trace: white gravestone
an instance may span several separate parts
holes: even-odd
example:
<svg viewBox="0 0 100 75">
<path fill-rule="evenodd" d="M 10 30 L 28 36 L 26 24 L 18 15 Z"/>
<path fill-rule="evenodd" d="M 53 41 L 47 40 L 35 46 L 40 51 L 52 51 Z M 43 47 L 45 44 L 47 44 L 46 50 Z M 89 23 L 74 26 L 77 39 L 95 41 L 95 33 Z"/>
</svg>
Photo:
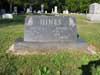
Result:
<svg viewBox="0 0 100 75">
<path fill-rule="evenodd" d="M 32 7 L 30 5 L 29 9 L 28 7 L 26 13 L 32 13 Z"/>
<path fill-rule="evenodd" d="M 57 6 L 55 6 L 54 9 L 54 14 L 58 14 L 57 10 Z"/>
<path fill-rule="evenodd" d="M 30 9 L 28 8 L 27 7 L 26 13 L 30 13 Z"/>
<path fill-rule="evenodd" d="M 64 10 L 63 13 L 64 14 L 68 14 L 69 13 L 68 10 Z"/>
<path fill-rule="evenodd" d="M 100 21 L 100 4 L 96 3 L 94 3 L 90 5 L 89 8 L 89 14 L 86 15 L 88 20 L 98 22 Z"/>
<path fill-rule="evenodd" d="M 45 14 L 47 14 L 47 11 L 45 11 Z"/>
<path fill-rule="evenodd" d="M 41 11 L 39 10 L 38 9 L 37 14 L 41 14 Z"/>
<path fill-rule="evenodd" d="M 94 3 L 90 5 L 89 9 L 89 13 L 92 14 L 100 14 L 100 4 L 96 3 Z"/>
<path fill-rule="evenodd" d="M 51 13 L 54 14 L 54 12 L 53 7 Z"/>
<path fill-rule="evenodd" d="M 65 10 L 64 9 L 63 14 L 65 14 Z"/>
<path fill-rule="evenodd" d="M 13 15 L 11 14 L 3 14 L 2 17 L 4 19 L 13 19 Z"/>
</svg>

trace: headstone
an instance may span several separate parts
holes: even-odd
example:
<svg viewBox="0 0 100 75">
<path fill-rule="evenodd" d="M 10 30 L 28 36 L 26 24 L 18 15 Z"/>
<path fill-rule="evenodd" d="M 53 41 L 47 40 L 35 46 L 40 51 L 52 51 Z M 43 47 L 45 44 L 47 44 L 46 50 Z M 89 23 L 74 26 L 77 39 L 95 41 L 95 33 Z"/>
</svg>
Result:
<svg viewBox="0 0 100 75">
<path fill-rule="evenodd" d="M 13 19 L 13 15 L 11 14 L 3 14 L 2 17 L 2 19 Z"/>
<path fill-rule="evenodd" d="M 68 12 L 70 11 L 66 10 L 66 14 L 70 13 Z"/>
<path fill-rule="evenodd" d="M 51 13 L 54 14 L 54 12 L 53 7 Z"/>
<path fill-rule="evenodd" d="M 87 19 L 91 21 L 100 22 L 100 14 L 88 14 L 87 17 Z"/>
<path fill-rule="evenodd" d="M 96 3 L 94 3 L 90 5 L 89 9 L 89 13 L 92 14 L 100 14 L 100 4 Z"/>
<path fill-rule="evenodd" d="M 56 5 L 54 8 L 54 14 L 58 14 L 57 7 Z"/>
<path fill-rule="evenodd" d="M 64 14 L 68 14 L 69 13 L 68 10 L 64 10 L 63 13 Z"/>
<path fill-rule="evenodd" d="M 13 44 L 9 50 L 11 51 L 9 52 L 20 53 L 18 54 L 23 54 L 28 52 L 29 53 L 33 53 L 35 52 L 36 54 L 39 50 L 39 52 L 44 52 L 44 51 L 48 52 L 51 51 L 56 52 L 58 50 L 66 49 L 66 50 L 70 48 L 80 48 L 84 49 L 82 48 L 87 48 L 87 45 L 81 41 L 80 41 L 78 37 L 77 39 L 77 34 L 76 23 L 75 18 L 71 16 L 47 16 L 41 15 L 43 16 L 27 16 L 25 20 L 24 31 L 24 40 L 20 39 L 17 39 L 15 43 L 16 44 Z"/>
<path fill-rule="evenodd" d="M 33 13 L 36 14 L 36 10 L 34 10 Z"/>
<path fill-rule="evenodd" d="M 45 9 L 45 14 L 47 14 L 47 11 Z"/>
<path fill-rule="evenodd" d="M 89 14 L 86 15 L 87 19 L 91 21 L 99 22 L 100 20 L 100 4 L 96 3 L 94 3 L 90 5 L 89 8 Z"/>
<path fill-rule="evenodd" d="M 41 11 L 39 10 L 38 9 L 37 14 L 41 14 Z"/>
<path fill-rule="evenodd" d="M 43 15 L 44 11 L 44 4 L 41 4 L 41 12 Z"/>
<path fill-rule="evenodd" d="M 63 14 L 65 14 L 65 10 L 64 9 Z"/>
<path fill-rule="evenodd" d="M 62 16 L 58 17 L 60 16 L 30 16 L 32 17 L 27 17 L 25 21 L 25 28 L 24 37 L 24 41 L 31 42 L 67 42 L 65 43 L 70 42 L 75 42 L 77 40 L 77 36 L 76 27 L 75 18 L 71 17 Z"/>
<path fill-rule="evenodd" d="M 28 9 L 27 7 L 26 13 L 32 13 L 32 9 L 31 5 Z"/>
<path fill-rule="evenodd" d="M 81 42 L 80 44 L 80 41 L 77 41 L 78 37 L 77 39 L 77 34 L 76 23 L 75 18 L 70 16 L 45 16 L 41 15 L 43 16 L 27 16 L 25 20 L 24 35 L 24 40 L 19 39 L 17 40 L 16 41 L 13 47 L 14 47 L 14 51 L 17 52 L 19 52 L 24 51 L 22 52 L 30 51 L 28 52 L 34 51 L 32 52 L 36 51 L 37 52 L 42 50 L 46 50 L 48 52 L 49 50 L 53 51 L 52 50 L 54 51 L 62 49 L 75 48 L 83 48 L 85 47 L 86 49 L 86 45 L 83 45 L 85 44 Z"/>
<path fill-rule="evenodd" d="M 27 7 L 26 13 L 30 13 L 30 9 L 28 8 Z"/>
<path fill-rule="evenodd" d="M 15 5 L 14 10 L 14 14 L 17 14 L 17 7 Z"/>
</svg>

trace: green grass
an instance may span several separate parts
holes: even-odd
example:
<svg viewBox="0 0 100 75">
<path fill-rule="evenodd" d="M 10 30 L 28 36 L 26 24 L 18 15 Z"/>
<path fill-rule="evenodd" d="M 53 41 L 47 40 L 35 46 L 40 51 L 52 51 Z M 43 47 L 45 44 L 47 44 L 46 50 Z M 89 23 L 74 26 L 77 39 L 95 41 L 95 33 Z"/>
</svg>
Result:
<svg viewBox="0 0 100 75">
<path fill-rule="evenodd" d="M 99 55 L 100 47 L 100 23 L 96 23 L 88 22 L 84 16 L 79 16 L 73 15 L 76 17 L 77 21 L 77 26 L 78 32 L 81 38 L 82 38 L 88 43 L 94 45 L 97 49 L 97 55 L 90 55 L 86 53 L 81 50 L 73 50 L 61 51 L 57 53 L 53 54 L 41 55 L 43 54 L 21 56 L 16 56 L 11 54 L 7 54 L 6 51 L 9 47 L 16 39 L 16 38 L 23 37 L 23 33 L 24 23 L 25 16 L 24 15 L 20 15 L 18 16 L 14 16 L 14 19 L 12 20 L 2 20 L 0 17 L 0 75 L 100 75 L 100 53 Z"/>
<path fill-rule="evenodd" d="M 88 43 L 93 45 L 96 46 L 98 52 L 100 49 L 100 23 L 95 23 L 88 21 L 87 21 L 85 17 L 77 16 L 77 23 L 78 27 L 77 25 L 78 31 L 78 32 L 82 38 L 84 38 Z"/>
</svg>

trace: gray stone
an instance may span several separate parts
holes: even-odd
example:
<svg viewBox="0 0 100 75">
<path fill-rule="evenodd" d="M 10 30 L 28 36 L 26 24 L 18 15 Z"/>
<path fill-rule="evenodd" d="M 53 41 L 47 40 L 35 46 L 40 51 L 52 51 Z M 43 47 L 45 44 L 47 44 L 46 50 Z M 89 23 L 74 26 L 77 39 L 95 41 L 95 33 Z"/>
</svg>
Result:
<svg viewBox="0 0 100 75">
<path fill-rule="evenodd" d="M 16 40 L 15 46 L 14 46 L 16 50 L 41 50 L 45 49 L 49 50 L 49 49 L 53 50 L 66 49 L 71 49 L 75 48 L 73 49 L 77 48 L 81 49 L 85 49 L 89 46 L 84 42 L 86 41 L 81 40 L 83 39 L 77 38 L 76 42 L 71 43 L 73 42 L 58 42 L 60 41 L 56 42 L 30 42 L 22 41 L 24 40 L 20 38 Z"/>
<path fill-rule="evenodd" d="M 74 17 L 68 16 L 45 16 L 41 15 L 43 16 L 27 16 L 25 20 L 24 33 L 24 39 L 17 39 L 15 43 L 10 47 L 9 51 L 14 53 L 17 54 L 17 53 L 19 54 L 36 53 L 41 52 L 39 53 L 44 52 L 44 53 L 46 52 L 53 51 L 53 53 L 55 52 L 64 49 L 62 50 L 77 48 L 85 49 L 86 50 L 88 46 L 85 42 L 78 37 L 77 36 L 76 22 Z"/>
<path fill-rule="evenodd" d="M 33 13 L 36 14 L 36 10 L 34 10 Z"/>
<path fill-rule="evenodd" d="M 77 38 L 76 23 L 76 22 L 74 17 L 64 16 L 28 16 L 25 21 L 25 25 L 24 36 L 24 41 L 31 42 L 75 42 Z"/>
</svg>

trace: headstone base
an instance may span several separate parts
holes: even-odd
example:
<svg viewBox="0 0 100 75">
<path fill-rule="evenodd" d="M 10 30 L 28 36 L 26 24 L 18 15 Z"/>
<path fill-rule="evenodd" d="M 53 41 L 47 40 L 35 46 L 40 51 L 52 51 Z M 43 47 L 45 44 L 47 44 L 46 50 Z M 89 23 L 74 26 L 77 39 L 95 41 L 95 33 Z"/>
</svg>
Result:
<svg viewBox="0 0 100 75">
<path fill-rule="evenodd" d="M 76 39 L 78 40 L 74 43 L 70 43 L 58 42 L 50 42 L 52 43 L 48 42 L 50 43 L 46 42 L 26 42 L 22 40 L 24 39 L 17 39 L 15 43 L 11 46 L 7 52 L 10 52 L 16 54 L 22 54 L 20 55 L 27 54 L 35 54 L 44 53 L 53 52 L 54 53 L 58 51 L 65 50 L 74 49 L 78 49 L 87 51 L 88 47 L 88 44 L 84 42 L 84 41 L 79 38 L 80 39 Z"/>
<path fill-rule="evenodd" d="M 100 14 L 87 14 L 86 16 L 88 20 L 96 22 L 100 22 Z"/>
</svg>

